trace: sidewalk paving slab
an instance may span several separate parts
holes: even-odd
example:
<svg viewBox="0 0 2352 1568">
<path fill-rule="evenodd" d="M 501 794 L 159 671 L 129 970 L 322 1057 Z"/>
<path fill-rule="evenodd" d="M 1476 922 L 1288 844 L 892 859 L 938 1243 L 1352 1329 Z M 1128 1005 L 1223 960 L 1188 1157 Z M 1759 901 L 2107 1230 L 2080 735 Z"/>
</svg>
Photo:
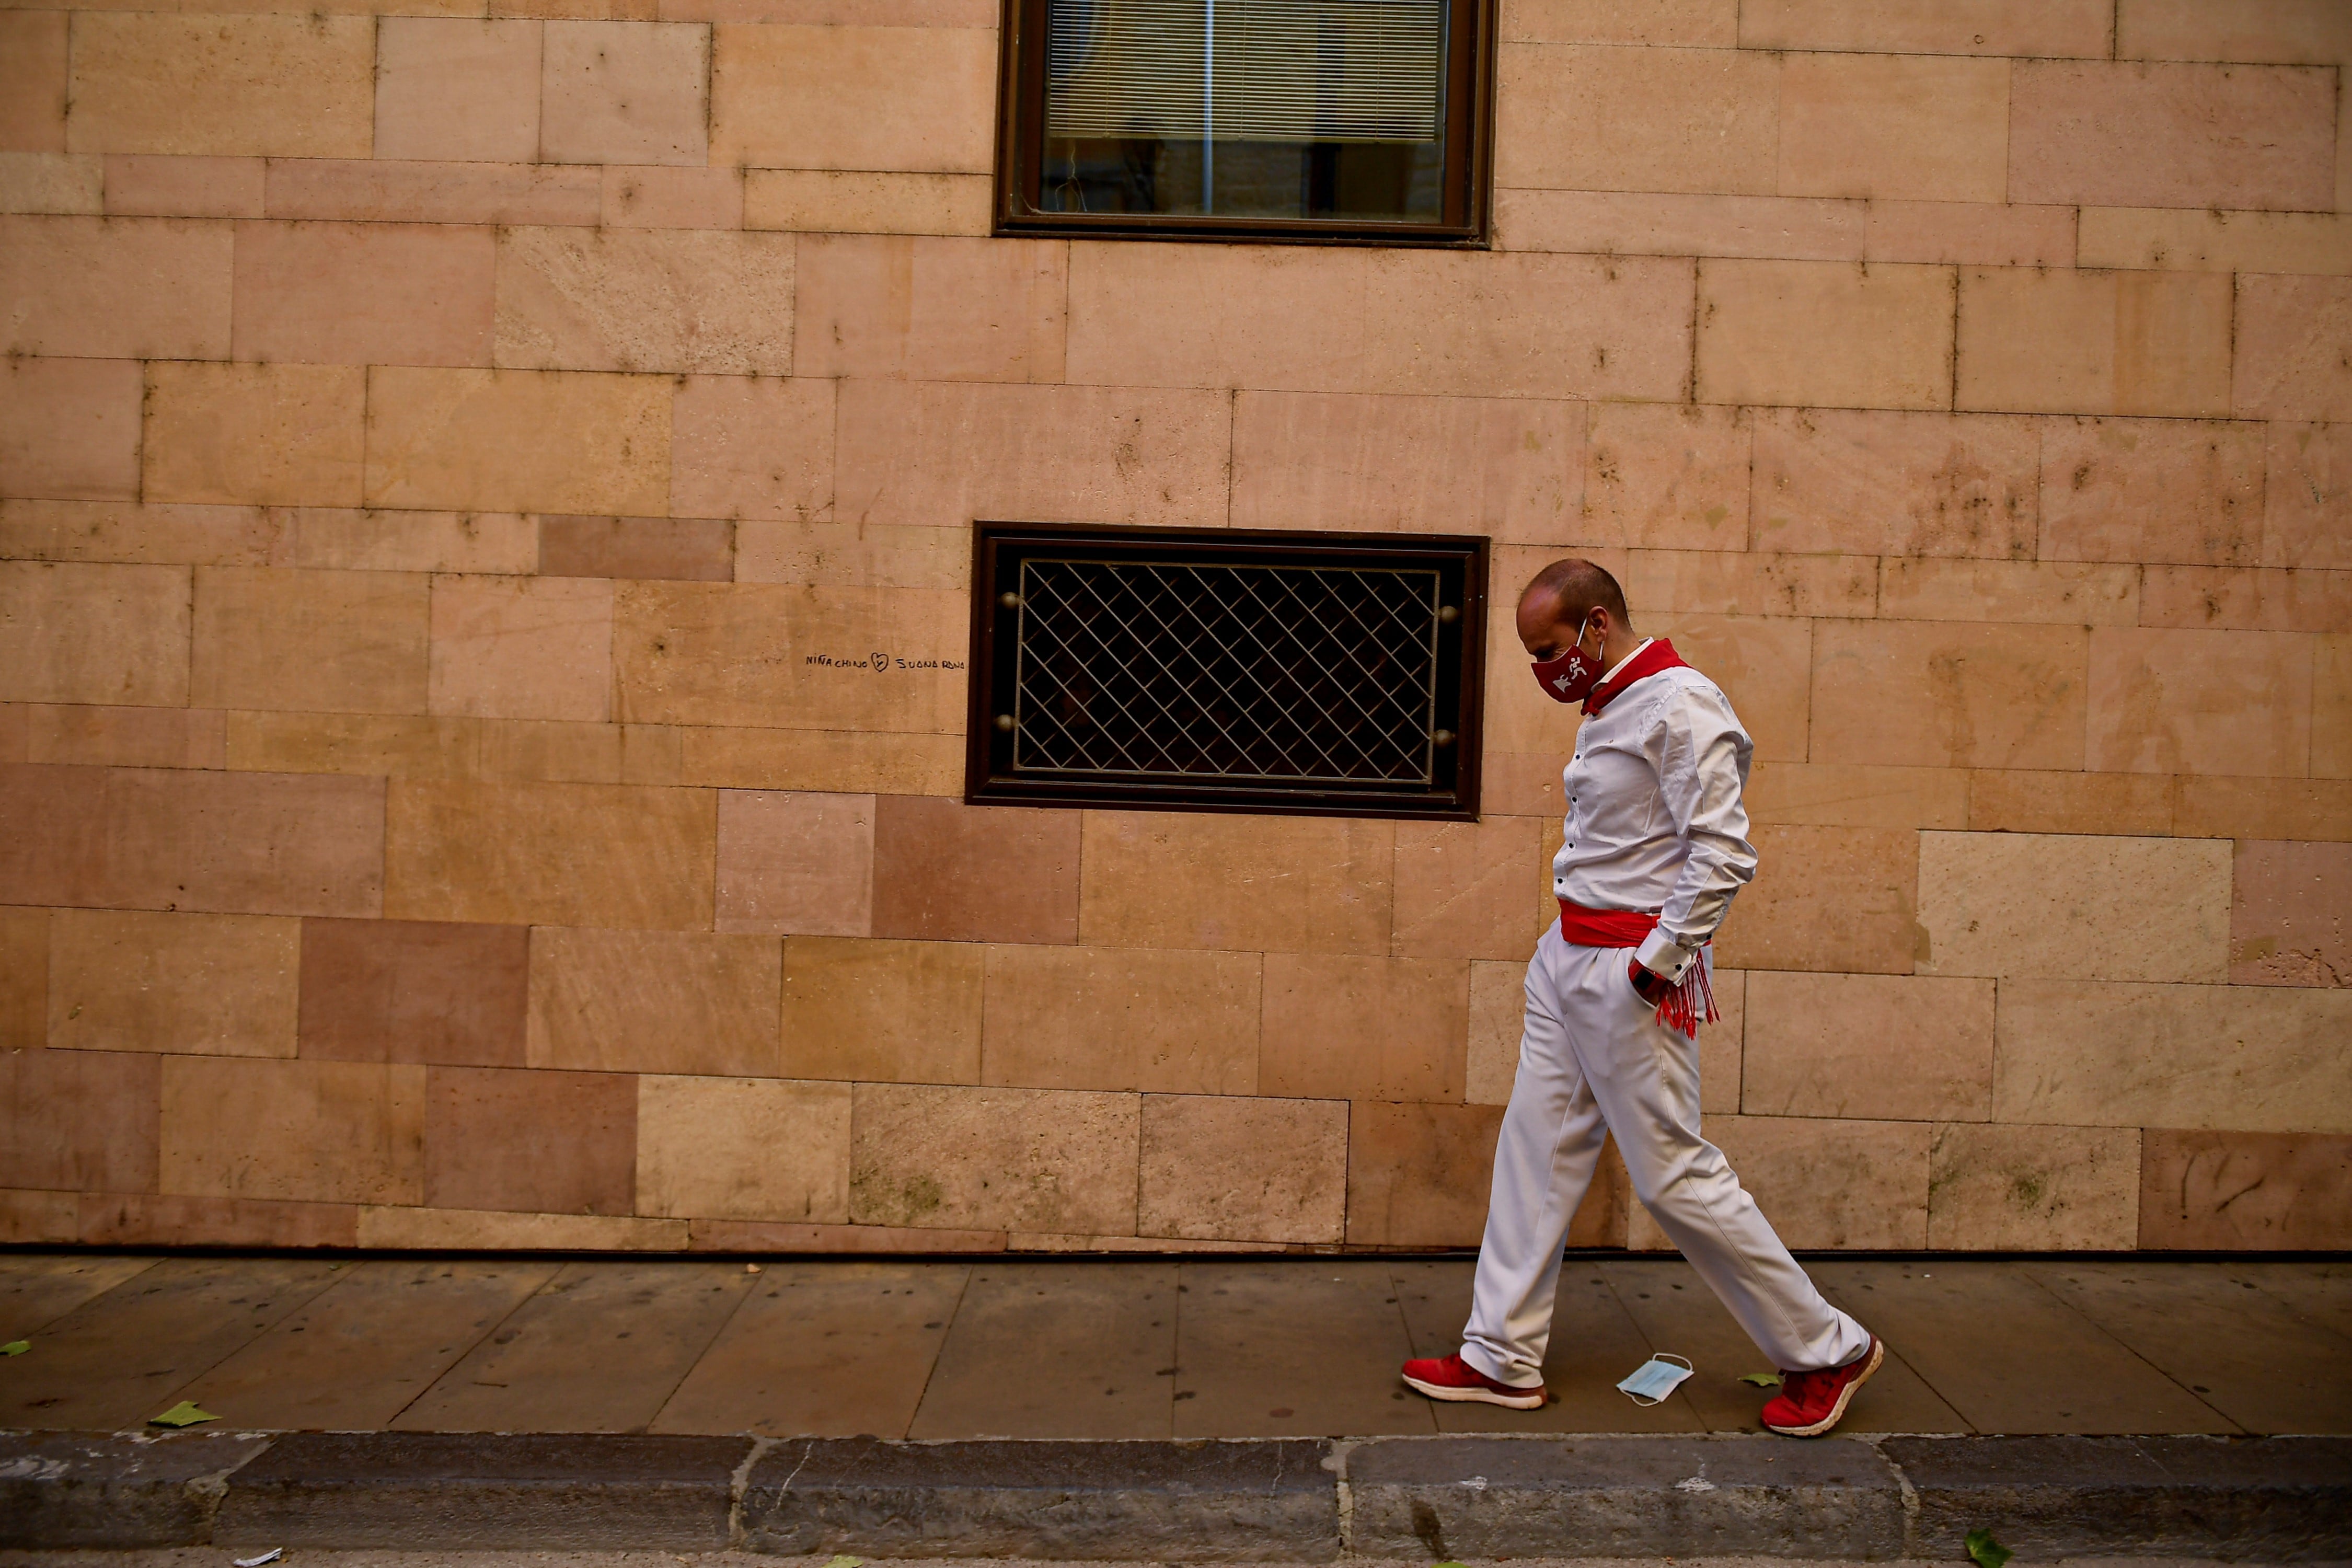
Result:
<svg viewBox="0 0 2352 1568">
<path fill-rule="evenodd" d="M 1173 1433 L 1180 1437 L 1318 1436 L 1334 1434 L 1430 1434 L 1436 1430 L 1429 1402 L 1403 1391 L 1396 1375 L 1411 1347 L 1394 1279 L 1385 1260 L 1327 1259 L 1313 1262 L 1189 1263 L 1181 1267 Z"/>
<path fill-rule="evenodd" d="M 1172 1263 L 1067 1270 L 1048 1263 L 976 1265 L 908 1435 L 917 1438 L 962 1437 L 1167 1438 L 1171 1436 L 1177 1367 L 1179 1267 Z"/>
<path fill-rule="evenodd" d="M 963 1556 L 1179 1562 L 1322 1562 L 1339 1555 L 1337 1482 L 1327 1442 L 1300 1440 L 1179 1442 L 973 1442 L 916 1444 L 812 1439 L 780 1444 L 761 1458 L 750 1474 L 742 1502 L 745 1543 L 753 1550 L 783 1554 L 852 1552 L 879 1556 Z"/>
<path fill-rule="evenodd" d="M 1350 1502 L 1349 1548 L 1353 1555 L 1445 1560 L 1527 1556 L 1719 1556 L 1738 1554 L 1876 1559 L 1900 1557 L 1906 1539 L 1901 1482 L 1872 1445 L 1837 1437 L 1809 1443 L 1706 1436 L 1606 1436 L 1561 1438 L 1452 1437 L 1432 1441 L 1377 1440 L 1356 1446 L 1345 1457 Z"/>
<path fill-rule="evenodd" d="M 154 1258 L 95 1255 L 37 1255 L 8 1258 L 6 1269 L 0 1271 L 0 1344 L 37 1332 L 94 1298 L 110 1290 L 154 1266 Z"/>
</svg>

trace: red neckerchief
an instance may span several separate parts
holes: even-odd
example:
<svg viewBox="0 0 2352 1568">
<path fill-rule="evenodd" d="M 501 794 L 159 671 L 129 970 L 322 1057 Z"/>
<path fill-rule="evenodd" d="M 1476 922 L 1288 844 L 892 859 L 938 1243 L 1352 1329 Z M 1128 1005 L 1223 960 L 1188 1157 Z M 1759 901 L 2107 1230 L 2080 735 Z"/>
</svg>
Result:
<svg viewBox="0 0 2352 1568">
<path fill-rule="evenodd" d="M 1691 668 L 1675 652 L 1668 639 L 1660 638 L 1653 640 L 1606 680 L 1595 686 L 1586 698 L 1581 710 L 1584 716 L 1597 716 L 1617 696 L 1645 677 L 1671 668 Z"/>
</svg>

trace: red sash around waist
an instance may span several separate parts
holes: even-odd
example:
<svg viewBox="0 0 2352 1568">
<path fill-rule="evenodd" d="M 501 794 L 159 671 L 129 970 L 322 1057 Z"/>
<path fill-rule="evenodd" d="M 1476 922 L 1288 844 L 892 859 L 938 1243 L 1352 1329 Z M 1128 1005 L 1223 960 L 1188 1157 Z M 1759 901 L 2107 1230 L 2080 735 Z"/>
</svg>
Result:
<svg viewBox="0 0 2352 1568">
<path fill-rule="evenodd" d="M 1560 932 L 1564 941 L 1579 946 L 1615 949 L 1638 948 L 1660 920 L 1655 912 L 1591 909 L 1560 898 Z M 1656 1005 L 1655 1017 L 1660 1024 L 1695 1038 L 1700 1023 L 1720 1021 L 1707 977 L 1707 965 L 1704 954 L 1692 963 L 1680 983 Z"/>
</svg>

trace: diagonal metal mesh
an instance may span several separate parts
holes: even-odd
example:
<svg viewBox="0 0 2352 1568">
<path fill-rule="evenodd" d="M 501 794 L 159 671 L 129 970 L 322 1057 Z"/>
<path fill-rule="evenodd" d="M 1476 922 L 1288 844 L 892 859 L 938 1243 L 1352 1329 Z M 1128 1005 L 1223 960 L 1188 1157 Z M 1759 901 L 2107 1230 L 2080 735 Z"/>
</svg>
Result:
<svg viewBox="0 0 2352 1568">
<path fill-rule="evenodd" d="M 1433 777 L 1441 577 L 1434 570 L 1029 558 L 1020 563 L 1013 769 L 1181 780 L 1429 784 Z"/>
</svg>

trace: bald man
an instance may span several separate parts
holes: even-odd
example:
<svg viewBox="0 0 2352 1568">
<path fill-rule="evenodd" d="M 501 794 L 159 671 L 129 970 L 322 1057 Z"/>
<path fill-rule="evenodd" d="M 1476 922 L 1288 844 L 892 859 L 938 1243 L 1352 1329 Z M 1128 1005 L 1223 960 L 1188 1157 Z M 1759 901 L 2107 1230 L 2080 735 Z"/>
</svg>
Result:
<svg viewBox="0 0 2352 1568">
<path fill-rule="evenodd" d="M 1552 866 L 1561 920 L 1542 936 L 1527 972 L 1522 1052 L 1500 1133 L 1471 1314 L 1458 1354 L 1405 1363 L 1405 1383 L 1432 1398 L 1534 1409 L 1548 1402 L 1542 1373 L 1566 1233 L 1591 1181 L 1606 1133 L 1613 1132 L 1638 1199 L 1783 1375 L 1782 1391 L 1760 1413 L 1767 1428 L 1797 1436 L 1830 1431 L 1884 1356 L 1877 1339 L 1820 1295 L 1701 1129 L 1696 1031 L 1714 1019 L 1708 945 L 1734 895 L 1757 868 L 1742 799 L 1752 744 L 1721 689 L 1675 656 L 1670 642 L 1635 637 L 1619 584 L 1593 563 L 1570 559 L 1545 568 L 1523 594 L 1517 626 L 1545 693 L 1585 714 L 1564 779 L 1565 841 Z"/>
</svg>

